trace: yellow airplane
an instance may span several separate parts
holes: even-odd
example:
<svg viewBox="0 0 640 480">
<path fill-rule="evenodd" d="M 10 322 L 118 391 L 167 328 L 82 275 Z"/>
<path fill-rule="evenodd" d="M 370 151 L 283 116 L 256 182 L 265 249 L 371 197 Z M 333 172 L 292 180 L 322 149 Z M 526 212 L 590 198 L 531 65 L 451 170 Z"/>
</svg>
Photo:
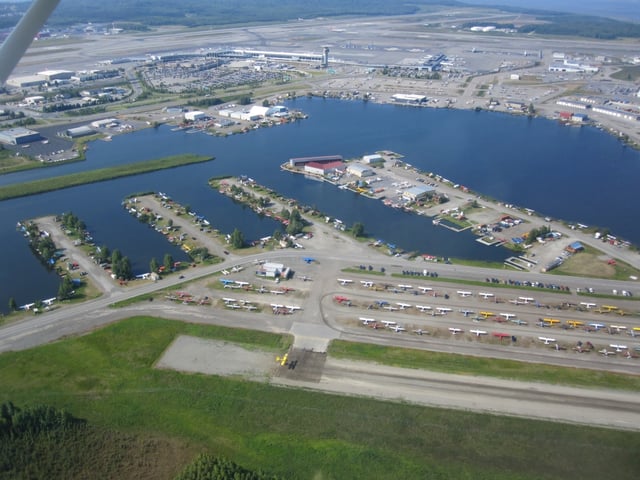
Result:
<svg viewBox="0 0 640 480">
<path fill-rule="evenodd" d="M 579 326 L 583 326 L 585 324 L 581 321 L 571 320 L 569 320 L 566 322 L 570 327 L 575 328 Z"/>
<path fill-rule="evenodd" d="M 611 305 L 602 305 L 602 308 L 606 310 L 608 312 L 615 311 L 619 309 L 619 307 Z"/>
<path fill-rule="evenodd" d="M 487 318 L 491 317 L 495 315 L 493 312 L 484 311 L 480 311 L 479 313 L 482 317 Z"/>
<path fill-rule="evenodd" d="M 556 324 L 560 323 L 560 320 L 555 319 L 551 318 L 545 318 L 544 317 L 543 322 L 547 323 L 552 326 Z"/>
<path fill-rule="evenodd" d="M 281 367 L 282 366 L 286 365 L 288 357 L 288 353 L 284 353 L 286 354 L 282 357 L 276 357 L 276 361 L 280 363 Z"/>
</svg>

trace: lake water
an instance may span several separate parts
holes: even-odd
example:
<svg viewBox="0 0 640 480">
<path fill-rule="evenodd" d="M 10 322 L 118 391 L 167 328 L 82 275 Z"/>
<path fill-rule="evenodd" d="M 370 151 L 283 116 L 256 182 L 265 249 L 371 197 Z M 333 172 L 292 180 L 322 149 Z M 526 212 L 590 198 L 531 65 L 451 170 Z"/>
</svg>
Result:
<svg viewBox="0 0 640 480">
<path fill-rule="evenodd" d="M 262 218 L 209 188 L 206 181 L 213 176 L 246 174 L 258 182 L 343 220 L 348 225 L 362 221 L 368 233 L 407 250 L 435 255 L 500 261 L 509 255 L 506 249 L 482 246 L 469 232 L 458 234 L 431 224 L 430 220 L 385 207 L 380 203 L 325 184 L 281 171 L 279 166 L 292 157 L 339 154 L 349 159 L 385 149 L 404 154 L 404 160 L 425 171 L 432 171 L 481 193 L 558 218 L 609 227 L 617 235 L 640 245 L 640 228 L 628 214 L 635 202 L 635 185 L 640 173 L 640 154 L 593 127 L 572 128 L 544 119 L 531 119 L 488 112 L 423 109 L 359 102 L 301 98 L 291 102 L 288 107 L 303 110 L 310 118 L 299 122 L 227 137 L 191 134 L 162 127 L 114 137 L 112 142 L 93 141 L 83 162 L 1 176 L 0 185 L 190 152 L 216 157 L 211 162 L 0 202 L 0 244 L 8 255 L 0 271 L 0 311 L 5 309 L 10 296 L 20 304 L 57 295 L 58 277 L 47 272 L 30 251 L 24 238 L 14 229 L 17 221 L 71 210 L 86 222 L 97 243 L 118 249 L 132 260 L 135 273 L 147 272 L 151 256 L 160 259 L 167 253 L 186 260 L 183 252 L 167 243 L 163 237 L 135 220 L 120 207 L 123 197 L 135 192 L 162 191 L 197 211 L 224 233 L 238 227 L 249 240 L 272 234 L 280 225 L 268 218 Z"/>
</svg>

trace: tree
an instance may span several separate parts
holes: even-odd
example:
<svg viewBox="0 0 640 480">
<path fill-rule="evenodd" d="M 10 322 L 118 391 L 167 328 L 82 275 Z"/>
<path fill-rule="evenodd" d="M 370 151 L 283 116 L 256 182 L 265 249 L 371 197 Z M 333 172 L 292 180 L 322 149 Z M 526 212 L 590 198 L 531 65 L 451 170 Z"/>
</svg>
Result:
<svg viewBox="0 0 640 480">
<path fill-rule="evenodd" d="M 112 252 L 111 257 L 111 261 L 112 269 L 115 269 L 122 258 L 121 252 L 117 249 L 116 249 Z"/>
<path fill-rule="evenodd" d="M 357 238 L 363 235 L 364 233 L 364 226 L 361 222 L 357 222 L 353 224 L 351 231 L 352 235 Z"/>
<path fill-rule="evenodd" d="M 10 297 L 9 300 L 8 306 L 9 306 L 10 311 L 16 311 L 18 307 L 16 301 L 14 297 Z"/>
<path fill-rule="evenodd" d="M 174 264 L 174 260 L 170 253 L 168 253 L 164 255 L 163 264 L 166 270 L 169 270 L 173 269 Z"/>
<path fill-rule="evenodd" d="M 154 257 L 153 257 L 150 262 L 149 267 L 151 272 L 158 272 L 159 265 L 157 259 Z"/>
<path fill-rule="evenodd" d="M 273 234 L 272 236 L 275 241 L 280 241 L 282 238 L 282 232 L 280 229 L 276 229 Z"/>
<path fill-rule="evenodd" d="M 236 228 L 231 235 L 231 239 L 230 241 L 233 248 L 238 249 L 242 248 L 244 246 L 245 242 L 244 237 L 241 231 L 240 231 Z"/>
<path fill-rule="evenodd" d="M 118 277 L 124 280 L 128 280 L 133 278 L 131 263 L 128 257 L 124 256 L 120 261 L 118 267 L 119 273 Z"/>
<path fill-rule="evenodd" d="M 65 276 L 62 281 L 59 287 L 58 294 L 58 299 L 62 300 L 68 299 L 72 297 L 74 291 L 74 287 L 73 282 L 69 276 Z"/>
</svg>

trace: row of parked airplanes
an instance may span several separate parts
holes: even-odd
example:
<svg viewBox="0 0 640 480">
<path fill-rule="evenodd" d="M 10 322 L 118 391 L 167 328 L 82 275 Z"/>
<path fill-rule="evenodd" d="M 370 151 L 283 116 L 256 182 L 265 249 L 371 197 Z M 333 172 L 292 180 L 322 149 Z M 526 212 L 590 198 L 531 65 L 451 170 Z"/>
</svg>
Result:
<svg viewBox="0 0 640 480">
<path fill-rule="evenodd" d="M 232 309 L 241 309 L 241 308 L 252 311 L 257 309 L 253 301 L 241 299 L 239 300 L 232 298 L 227 297 L 223 297 L 222 299 L 226 307 Z M 272 309 L 274 314 L 290 314 L 296 311 L 301 310 L 301 307 L 296 305 L 285 305 L 272 303 L 270 305 Z"/>
</svg>

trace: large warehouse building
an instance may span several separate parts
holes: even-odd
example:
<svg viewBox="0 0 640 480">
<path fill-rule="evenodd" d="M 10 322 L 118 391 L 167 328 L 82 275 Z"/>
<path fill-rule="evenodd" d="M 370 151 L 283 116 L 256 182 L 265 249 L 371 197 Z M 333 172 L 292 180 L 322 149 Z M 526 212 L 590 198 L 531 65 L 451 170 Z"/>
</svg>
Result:
<svg viewBox="0 0 640 480">
<path fill-rule="evenodd" d="M 0 142 L 5 144 L 14 145 L 22 145 L 41 140 L 42 138 L 39 132 L 28 129 L 21 127 L 10 129 L 8 130 L 0 131 Z"/>
</svg>

